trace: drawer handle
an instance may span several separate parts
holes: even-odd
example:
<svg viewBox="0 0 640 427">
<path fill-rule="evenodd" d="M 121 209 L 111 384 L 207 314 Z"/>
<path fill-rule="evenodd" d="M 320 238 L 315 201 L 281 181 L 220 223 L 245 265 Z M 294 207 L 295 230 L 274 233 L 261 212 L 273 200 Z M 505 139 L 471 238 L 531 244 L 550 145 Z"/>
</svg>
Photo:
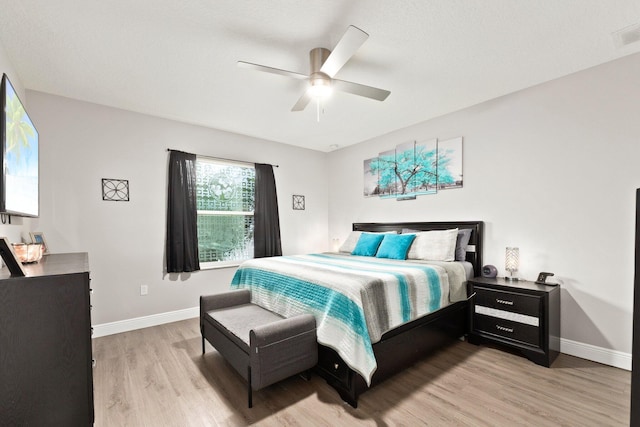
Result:
<svg viewBox="0 0 640 427">
<path fill-rule="evenodd" d="M 500 299 L 496 298 L 496 302 L 500 304 L 509 305 L 511 306 L 514 305 L 514 302 L 512 301 Z"/>
<path fill-rule="evenodd" d="M 334 370 L 338 370 L 339 366 L 339 365 L 338 363 L 334 363 Z"/>
<path fill-rule="evenodd" d="M 500 331 L 508 332 L 509 333 L 513 333 L 514 331 L 514 329 L 512 328 L 508 328 L 503 326 L 497 325 L 496 324 L 496 328 Z"/>
</svg>

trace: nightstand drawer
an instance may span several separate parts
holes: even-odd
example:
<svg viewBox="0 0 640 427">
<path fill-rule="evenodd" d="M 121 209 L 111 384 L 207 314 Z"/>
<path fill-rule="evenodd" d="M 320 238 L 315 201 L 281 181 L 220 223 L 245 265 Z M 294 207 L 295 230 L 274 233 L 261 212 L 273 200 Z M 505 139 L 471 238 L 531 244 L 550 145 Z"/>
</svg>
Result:
<svg viewBox="0 0 640 427">
<path fill-rule="evenodd" d="M 538 347 L 541 345 L 540 336 L 540 331 L 539 327 L 490 316 L 476 314 L 474 317 L 474 331 L 477 332 L 490 334 L 529 344 Z"/>
<path fill-rule="evenodd" d="M 485 343 L 497 344 L 519 352 L 537 364 L 549 367 L 559 353 L 560 331 L 560 286 L 540 284 L 525 280 L 511 281 L 501 277 L 493 278 L 476 277 L 469 280 L 470 288 L 475 294 L 470 303 L 471 330 L 468 337 L 470 343 L 479 345 Z"/>
<path fill-rule="evenodd" d="M 475 305 L 483 306 L 522 314 L 531 316 L 538 317 L 540 313 L 541 301 L 540 297 L 510 292 L 504 292 L 496 290 L 484 288 L 479 286 L 473 286 L 476 293 L 475 300 Z"/>
</svg>

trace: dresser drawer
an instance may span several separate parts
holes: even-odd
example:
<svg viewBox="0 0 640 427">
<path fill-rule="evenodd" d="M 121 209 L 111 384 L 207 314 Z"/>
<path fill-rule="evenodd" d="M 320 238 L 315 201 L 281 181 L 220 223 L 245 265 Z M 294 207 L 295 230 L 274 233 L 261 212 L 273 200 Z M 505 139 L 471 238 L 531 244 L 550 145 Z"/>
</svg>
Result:
<svg viewBox="0 0 640 427">
<path fill-rule="evenodd" d="M 473 319 L 474 325 L 474 332 L 478 332 L 490 334 L 521 342 L 538 347 L 541 346 L 540 328 L 538 327 L 522 323 L 480 314 L 475 314 Z"/>
<path fill-rule="evenodd" d="M 475 301 L 475 305 L 481 306 L 523 314 L 531 316 L 538 317 L 540 313 L 541 302 L 541 298 L 537 296 L 527 295 L 519 293 L 506 292 L 475 286 L 474 291 L 476 292 Z"/>
</svg>

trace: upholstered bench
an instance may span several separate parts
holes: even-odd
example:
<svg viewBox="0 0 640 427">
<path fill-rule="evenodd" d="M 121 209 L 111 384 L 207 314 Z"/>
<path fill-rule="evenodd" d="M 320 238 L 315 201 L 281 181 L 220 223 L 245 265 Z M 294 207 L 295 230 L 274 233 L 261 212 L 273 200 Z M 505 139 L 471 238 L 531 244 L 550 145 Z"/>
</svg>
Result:
<svg viewBox="0 0 640 427">
<path fill-rule="evenodd" d="M 249 290 L 238 290 L 200 297 L 200 325 L 202 337 L 202 352 L 205 353 L 205 339 L 227 360 L 248 383 L 248 407 L 252 408 L 252 390 L 258 390 L 289 377 L 307 371 L 317 364 L 317 343 L 315 318 L 308 313 L 289 318 L 284 317 L 251 303 L 251 295 Z"/>
</svg>

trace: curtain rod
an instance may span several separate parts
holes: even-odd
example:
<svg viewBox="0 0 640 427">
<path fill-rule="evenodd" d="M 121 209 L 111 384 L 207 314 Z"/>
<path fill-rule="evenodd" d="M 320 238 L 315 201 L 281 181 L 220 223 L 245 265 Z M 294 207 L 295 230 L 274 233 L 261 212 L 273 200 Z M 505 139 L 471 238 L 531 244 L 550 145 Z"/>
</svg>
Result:
<svg viewBox="0 0 640 427">
<path fill-rule="evenodd" d="M 195 156 L 213 160 L 221 160 L 234 162 L 247 163 L 253 163 L 251 162 L 238 160 L 236 159 L 232 159 L 216 157 L 200 155 Z M 167 151 L 183 151 L 181 150 L 176 150 L 168 148 Z M 272 166 L 278 168 L 279 166 L 280 165 L 274 164 L 269 164 Z"/>
</svg>

